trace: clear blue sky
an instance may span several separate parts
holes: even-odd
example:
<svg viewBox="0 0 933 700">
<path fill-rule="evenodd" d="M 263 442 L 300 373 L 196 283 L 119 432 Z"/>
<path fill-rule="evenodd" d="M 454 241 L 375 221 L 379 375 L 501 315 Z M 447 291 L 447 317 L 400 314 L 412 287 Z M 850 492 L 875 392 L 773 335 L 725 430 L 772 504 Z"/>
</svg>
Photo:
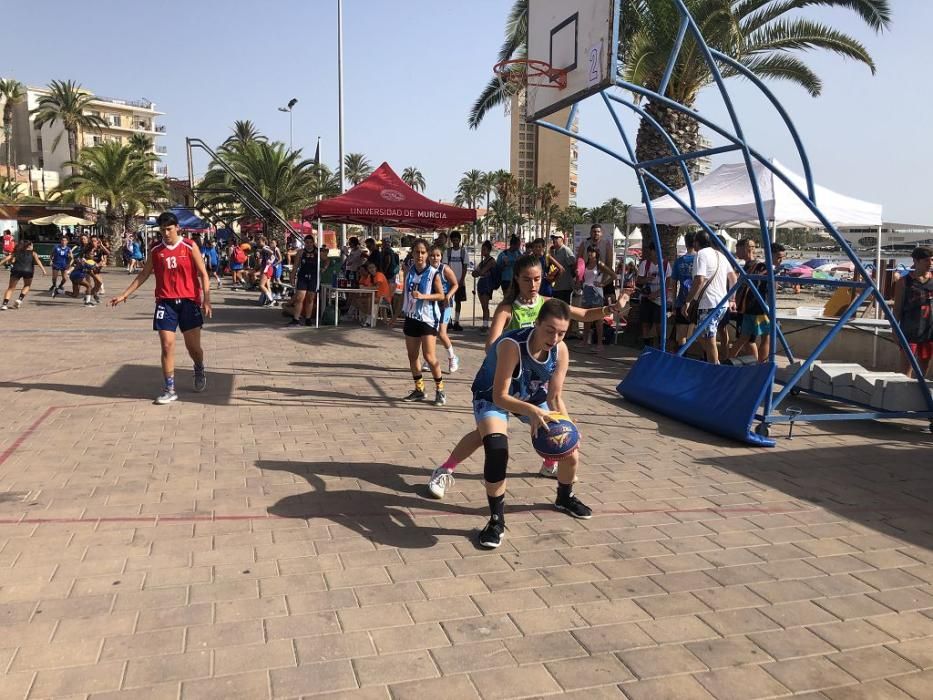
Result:
<svg viewBox="0 0 933 700">
<path fill-rule="evenodd" d="M 54 79 L 75 79 L 99 94 L 133 99 L 148 97 L 163 111 L 170 173 L 185 177 L 184 136 L 197 136 L 214 145 L 223 140 L 235 119 L 250 119 L 271 138 L 288 141 L 288 116 L 275 110 L 294 96 L 299 100 L 294 112 L 295 144 L 311 154 L 320 135 L 326 163 L 337 163 L 336 0 L 278 0 L 264 4 L 239 0 L 169 0 L 137 6 L 112 0 L 85 0 L 78 9 L 64 0 L 43 3 L 17 3 L 4 9 L 4 25 L 22 29 L 5 33 L 0 73 L 37 86 Z M 429 196 L 450 199 L 463 170 L 508 168 L 508 120 L 497 109 L 476 132 L 465 127 L 470 105 L 491 74 L 510 1 L 482 0 L 471 2 L 344 0 L 345 150 L 364 152 L 376 166 L 385 159 L 398 171 L 413 164 L 425 174 Z M 797 87 L 773 85 L 801 131 L 819 183 L 843 193 L 883 203 L 886 220 L 933 224 L 933 200 L 926 195 L 933 145 L 929 126 L 933 105 L 929 75 L 922 59 L 933 21 L 933 4 L 925 0 L 895 0 L 893 30 L 875 37 L 849 12 L 808 11 L 808 16 L 830 22 L 863 40 L 879 65 L 874 77 L 862 66 L 827 55 L 808 58 L 825 82 L 824 96 L 813 100 Z M 632 203 L 639 199 L 632 174 L 603 154 L 581 146 L 579 204 L 590 207 L 614 195 Z M 755 147 L 798 169 L 792 146 L 758 96 L 738 81 L 729 82 Z M 581 104 L 581 130 L 605 143 L 616 142 L 613 128 L 599 100 Z M 701 111 L 721 118 L 722 112 L 710 90 L 699 101 Z M 199 155 L 195 169 L 202 173 L 207 161 Z"/>
</svg>

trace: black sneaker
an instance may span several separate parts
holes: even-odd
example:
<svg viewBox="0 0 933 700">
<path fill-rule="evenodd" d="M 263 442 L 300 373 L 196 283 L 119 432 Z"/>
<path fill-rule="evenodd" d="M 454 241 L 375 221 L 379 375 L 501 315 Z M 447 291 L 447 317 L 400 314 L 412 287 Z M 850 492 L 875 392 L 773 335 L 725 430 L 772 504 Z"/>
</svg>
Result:
<svg viewBox="0 0 933 700">
<path fill-rule="evenodd" d="M 300 321 L 297 319 L 292 318 L 286 325 L 286 327 L 297 327 L 302 325 Z"/>
<path fill-rule="evenodd" d="M 446 394 L 442 391 L 437 391 L 433 404 L 435 406 L 444 406 L 446 403 Z"/>
<path fill-rule="evenodd" d="M 478 536 L 478 541 L 479 545 L 485 548 L 493 549 L 499 547 L 504 537 L 505 526 L 496 515 L 493 515 Z"/>
<path fill-rule="evenodd" d="M 407 402 L 421 401 L 425 399 L 425 392 L 418 390 L 414 390 L 401 400 Z"/>
<path fill-rule="evenodd" d="M 308 327 L 313 325 L 311 320 L 310 318 L 306 318 L 304 324 L 307 328 Z"/>
<path fill-rule="evenodd" d="M 567 513 L 578 519 L 590 519 L 592 516 L 592 510 L 578 499 L 573 493 L 565 499 L 559 499 L 554 503 L 557 510 Z"/>
</svg>

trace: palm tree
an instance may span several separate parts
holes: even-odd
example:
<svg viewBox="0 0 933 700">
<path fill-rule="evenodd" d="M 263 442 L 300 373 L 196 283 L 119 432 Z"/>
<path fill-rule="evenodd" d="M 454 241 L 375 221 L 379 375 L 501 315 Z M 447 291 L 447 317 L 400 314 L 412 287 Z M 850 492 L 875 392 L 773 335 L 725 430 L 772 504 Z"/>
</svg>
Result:
<svg viewBox="0 0 933 700">
<path fill-rule="evenodd" d="M 418 168 L 413 166 L 405 168 L 401 177 L 402 180 L 414 190 L 423 192 L 426 188 L 426 184 L 424 176 Z"/>
<path fill-rule="evenodd" d="M 761 79 L 785 79 L 806 89 L 814 98 L 822 92 L 822 80 L 795 54 L 811 50 L 828 51 L 867 65 L 874 75 L 876 65 L 865 47 L 856 39 L 828 25 L 800 16 L 800 10 L 813 6 L 852 10 L 876 33 L 891 25 L 890 0 L 688 0 L 687 5 L 709 45 L 739 61 Z M 670 0 L 645 0 L 625 4 L 621 23 L 620 52 L 621 78 L 656 91 L 661 84 L 681 19 Z M 712 75 L 694 40 L 688 35 L 671 77 L 666 95 L 692 109 L 700 92 L 712 83 Z M 681 153 L 697 150 L 700 137 L 696 120 L 659 102 L 648 100 L 645 108 L 671 136 Z M 500 60 L 524 57 L 527 43 L 527 0 L 516 0 L 506 24 L 506 39 L 500 51 Z M 645 161 L 672 155 L 666 142 L 649 123 L 642 119 L 636 141 L 637 160 Z M 511 98 L 495 78 L 488 83 L 470 112 L 469 125 L 475 129 L 491 108 Z M 685 185 L 682 172 L 676 162 L 653 167 L 650 171 L 673 190 Z M 662 232 L 665 256 L 674 254 L 677 230 L 666 226 Z M 662 187 L 648 179 L 648 193 L 652 199 L 663 194 Z M 725 78 L 738 75 L 733 69 L 723 68 Z"/>
<path fill-rule="evenodd" d="M 282 143 L 259 140 L 236 142 L 221 147 L 219 154 L 227 165 L 269 202 L 278 215 L 286 219 L 294 219 L 300 215 L 302 209 L 323 196 L 329 196 L 337 192 L 339 188 L 326 166 L 315 164 L 313 160 L 301 158 L 301 150 L 291 151 Z M 224 213 L 232 218 L 245 213 L 236 195 L 229 193 L 241 189 L 239 184 L 228 172 L 213 162 L 199 186 L 204 203 L 215 211 Z"/>
<path fill-rule="evenodd" d="M 146 155 L 151 153 L 153 148 L 153 140 L 147 135 L 140 133 L 134 133 L 129 137 L 127 145 L 142 155 Z"/>
<path fill-rule="evenodd" d="M 472 169 L 465 172 L 459 181 L 457 189 L 458 197 L 462 202 L 457 206 L 466 206 L 472 209 L 476 209 L 478 202 L 486 191 L 485 177 L 483 171 Z M 473 234 L 475 237 L 477 226 L 474 221 L 473 230 Z"/>
<path fill-rule="evenodd" d="M 80 130 L 95 130 L 99 131 L 107 126 L 106 121 L 98 115 L 90 114 L 90 103 L 94 98 L 92 94 L 74 81 L 65 81 L 53 80 L 48 86 L 49 94 L 40 96 L 36 108 L 33 112 L 35 128 L 39 128 L 47 124 L 52 127 L 57 121 L 61 123 L 68 138 L 70 162 L 76 164 L 80 148 L 78 139 Z M 62 134 L 58 134 L 52 144 L 52 149 L 57 148 Z"/>
<path fill-rule="evenodd" d="M 21 103 L 26 97 L 25 85 L 13 79 L 0 79 L 0 99 L 4 100 L 3 113 L 3 131 L 8 179 L 12 179 L 13 169 L 13 110 L 16 104 Z"/>
<path fill-rule="evenodd" d="M 332 170 L 324 164 L 315 164 L 312 171 L 312 183 L 310 193 L 310 202 L 317 202 L 340 194 L 339 173 Z"/>
<path fill-rule="evenodd" d="M 538 189 L 538 202 L 541 215 L 545 223 L 545 228 L 544 233 L 545 237 L 549 235 L 551 230 L 551 223 L 557 210 L 555 202 L 559 194 L 558 188 L 552 182 L 547 182 Z"/>
<path fill-rule="evenodd" d="M 0 179 L 0 203 L 5 204 L 16 204 L 25 202 L 27 198 L 20 189 L 20 183 L 18 183 L 11 177 Z"/>
<path fill-rule="evenodd" d="M 586 210 L 571 204 L 566 208 L 558 211 L 554 218 L 558 229 L 567 234 L 572 238 L 572 233 L 575 225 L 586 222 Z"/>
<path fill-rule="evenodd" d="M 78 160 L 67 163 L 72 172 L 57 189 L 58 194 L 84 200 L 94 198 L 101 201 L 104 205 L 105 234 L 110 248 L 119 245 L 117 223 L 122 218 L 126 220 L 165 199 L 168 194 L 164 181 L 157 177 L 152 170 L 153 154 L 141 155 L 133 147 L 113 142 L 109 142 L 81 150 Z"/>
<path fill-rule="evenodd" d="M 344 164 L 345 176 L 347 180 L 355 186 L 359 184 L 373 173 L 373 169 L 370 163 L 363 153 L 350 153 L 345 156 Z"/>
<path fill-rule="evenodd" d="M 232 128 L 233 133 L 224 141 L 223 146 L 234 144 L 244 144 L 255 141 L 264 142 L 268 140 L 266 136 L 262 135 L 254 123 L 250 120 L 236 120 Z"/>
</svg>

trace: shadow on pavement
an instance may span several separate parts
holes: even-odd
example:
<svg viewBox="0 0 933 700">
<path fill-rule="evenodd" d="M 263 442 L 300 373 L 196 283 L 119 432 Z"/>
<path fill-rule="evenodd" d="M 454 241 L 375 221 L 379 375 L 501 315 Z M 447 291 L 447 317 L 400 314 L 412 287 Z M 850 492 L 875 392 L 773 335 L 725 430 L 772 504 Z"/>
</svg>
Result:
<svg viewBox="0 0 933 700">
<path fill-rule="evenodd" d="M 704 458 L 698 462 L 744 476 L 798 500 L 827 510 L 877 531 L 925 548 L 933 549 L 933 472 L 930 468 L 930 447 L 927 439 L 896 441 L 890 440 L 873 443 L 789 450 L 763 450 L 750 454 Z"/>
<path fill-rule="evenodd" d="M 269 514 L 281 517 L 305 519 L 326 518 L 352 530 L 378 544 L 400 548 L 417 549 L 430 547 L 438 543 L 437 535 L 457 535 L 468 538 L 485 523 L 485 508 L 470 508 L 430 498 L 424 484 L 413 485 L 403 480 L 403 474 L 425 480 L 427 470 L 384 463 L 358 463 L 259 461 L 255 465 L 263 470 L 290 472 L 307 480 L 312 489 L 309 493 L 286 496 L 268 509 Z M 411 511 L 421 517 L 428 516 L 459 515 L 476 516 L 477 525 L 474 531 L 441 527 L 427 524 L 418 525 Z M 328 484 L 322 476 L 365 481 L 381 490 L 343 489 L 328 490 Z M 457 478 L 479 480 L 479 475 L 465 474 Z"/>
<path fill-rule="evenodd" d="M 152 401 L 162 388 L 161 370 L 158 364 L 146 365 L 122 365 L 100 386 L 89 385 L 85 383 L 73 384 L 21 381 L 0 382 L 0 388 L 12 388 L 19 392 L 46 391 L 76 395 L 82 398 L 94 397 L 114 399 L 134 399 Z M 192 391 L 193 371 L 184 369 L 176 369 L 176 383 L 180 400 L 190 403 L 209 405 L 229 405 L 233 390 L 233 375 L 208 372 L 208 389 L 199 395 Z M 79 380 L 95 376 L 86 372 L 75 372 L 72 376 Z"/>
</svg>

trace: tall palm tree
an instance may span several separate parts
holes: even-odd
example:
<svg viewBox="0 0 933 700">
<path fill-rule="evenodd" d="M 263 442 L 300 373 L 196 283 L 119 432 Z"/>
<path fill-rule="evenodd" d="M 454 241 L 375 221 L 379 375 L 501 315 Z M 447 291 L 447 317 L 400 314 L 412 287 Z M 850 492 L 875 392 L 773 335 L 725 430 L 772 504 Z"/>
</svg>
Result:
<svg viewBox="0 0 933 700">
<path fill-rule="evenodd" d="M 485 190 L 485 207 L 488 213 L 490 205 L 491 194 L 495 188 L 497 180 L 497 171 L 488 171 L 483 174 L 482 183 Z M 484 219 L 484 231 L 486 226 L 486 222 Z"/>
<path fill-rule="evenodd" d="M 373 173 L 373 168 L 363 153 L 350 153 L 345 156 L 344 163 L 345 177 L 354 186 L 359 184 Z"/>
<path fill-rule="evenodd" d="M 81 149 L 78 160 L 66 163 L 71 169 L 71 173 L 57 189 L 59 194 L 68 194 L 77 199 L 95 198 L 104 204 L 105 233 L 111 250 L 118 244 L 118 222 L 121 218 L 128 219 L 165 199 L 168 194 L 164 181 L 153 174 L 152 163 L 156 158 L 150 154 L 143 156 L 130 146 L 112 142 Z"/>
<path fill-rule="evenodd" d="M 39 128 L 47 124 L 52 126 L 60 121 L 67 136 L 70 159 L 72 163 L 77 162 L 79 151 L 79 133 L 83 130 L 95 130 L 99 131 L 108 125 L 102 117 L 89 113 L 90 103 L 94 98 L 92 94 L 74 81 L 65 81 L 53 80 L 48 86 L 49 94 L 40 96 L 33 114 L 35 127 Z M 56 149 L 63 134 L 58 134 L 52 144 L 52 149 Z"/>
<path fill-rule="evenodd" d="M 13 146 L 13 112 L 15 105 L 25 100 L 26 96 L 25 86 L 14 79 L 0 79 L 0 100 L 4 101 L 2 122 L 8 180 L 12 179 L 14 155 Z"/>
<path fill-rule="evenodd" d="M 330 187 L 328 195 L 340 189 L 334 186 L 325 166 L 315 164 L 313 160 L 301 158 L 301 151 L 290 151 L 283 143 L 253 140 L 243 143 L 239 142 L 222 147 L 219 154 L 227 165 L 269 202 L 278 215 L 286 219 L 297 218 L 303 208 L 315 201 L 314 197 L 322 193 L 322 184 Z M 240 186 L 233 177 L 217 164 L 213 163 L 199 185 L 204 203 L 216 211 L 223 211 L 228 215 L 245 214 L 236 195 L 216 190 L 239 190 Z"/>
<path fill-rule="evenodd" d="M 813 50 L 825 50 L 861 63 L 875 73 L 875 63 L 865 47 L 854 38 L 826 24 L 803 17 L 799 11 L 813 7 L 850 10 L 877 33 L 891 26 L 890 0 L 686 0 L 686 4 L 709 45 L 739 61 L 760 78 L 786 80 L 799 85 L 815 97 L 822 92 L 822 80 L 797 54 Z M 619 51 L 621 75 L 626 81 L 657 91 L 661 83 L 681 19 L 670 0 L 644 0 L 624 4 Z M 692 109 L 700 92 L 712 83 L 712 75 L 694 40 L 688 36 L 670 79 L 667 96 Z M 686 152 L 697 150 L 700 135 L 696 120 L 659 102 L 648 100 L 645 108 L 672 137 L 679 150 Z M 500 60 L 525 56 L 527 41 L 527 0 L 516 0 L 506 24 L 506 39 L 500 51 Z M 672 155 L 667 144 L 649 123 L 642 119 L 635 142 L 639 162 Z M 490 109 L 511 97 L 494 77 L 485 87 L 470 112 L 468 124 L 475 129 Z M 682 172 L 676 162 L 654 167 L 649 170 L 673 190 L 685 185 Z M 663 232 L 665 256 L 675 253 L 676 229 L 665 227 Z M 651 198 L 661 195 L 663 188 L 649 179 L 648 191 Z M 723 68 L 725 78 L 737 75 L 733 69 Z"/>
<path fill-rule="evenodd" d="M 13 178 L 0 179 L 0 203 L 5 204 L 14 204 L 23 203 L 30 199 L 27 195 L 24 195 L 20 188 L 21 183 L 17 183 Z"/>
<path fill-rule="evenodd" d="M 457 192 L 459 198 L 462 202 L 457 206 L 466 206 L 472 209 L 476 209 L 479 201 L 486 191 L 485 175 L 481 170 L 474 169 L 465 172 L 458 183 Z M 473 230 L 474 242 L 477 229 L 477 223 L 474 221 Z"/>
<path fill-rule="evenodd" d="M 333 171 L 325 164 L 315 164 L 312 170 L 312 183 L 310 193 L 310 202 L 317 202 L 340 194 L 339 172 Z"/>
<path fill-rule="evenodd" d="M 405 168 L 401 177 L 402 180 L 414 190 L 423 192 L 426 187 L 426 182 L 424 177 L 420 170 L 417 167 L 411 166 Z"/>
<path fill-rule="evenodd" d="M 558 188 L 552 182 L 547 182 L 538 189 L 538 203 L 541 214 L 545 224 L 544 229 L 544 235 L 549 236 L 551 229 L 551 222 L 556 211 L 555 206 L 555 202 L 559 194 Z"/>
<path fill-rule="evenodd" d="M 264 142 L 268 140 L 266 136 L 262 135 L 254 123 L 250 120 L 236 120 L 232 128 L 232 135 L 225 140 L 223 145 L 240 144 L 244 144 L 255 141 Z"/>
</svg>

